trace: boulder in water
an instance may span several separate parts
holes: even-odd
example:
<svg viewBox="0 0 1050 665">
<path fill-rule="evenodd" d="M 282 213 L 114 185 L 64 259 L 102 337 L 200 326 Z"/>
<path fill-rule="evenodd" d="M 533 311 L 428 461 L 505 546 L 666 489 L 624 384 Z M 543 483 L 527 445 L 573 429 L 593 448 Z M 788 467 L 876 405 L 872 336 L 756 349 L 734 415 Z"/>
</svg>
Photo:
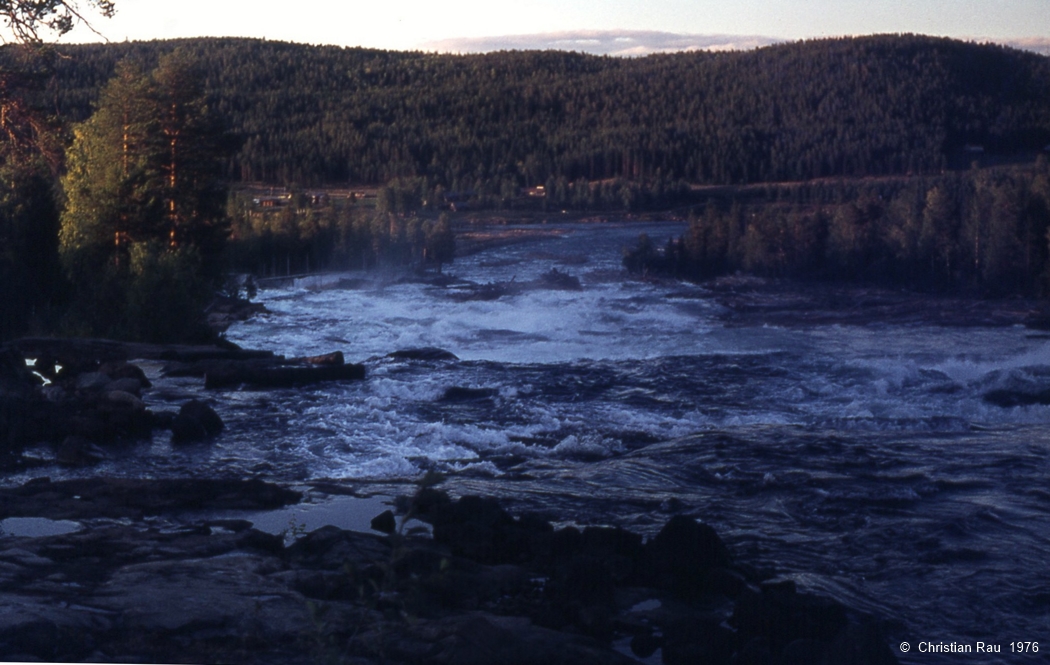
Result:
<svg viewBox="0 0 1050 665">
<path fill-rule="evenodd" d="M 486 400 L 490 400 L 498 395 L 498 390 L 491 388 L 472 388 L 466 387 L 454 386 L 447 389 L 439 400 L 440 402 L 457 403 L 476 402 Z"/>
<path fill-rule="evenodd" d="M 64 466 L 79 467 L 91 466 L 100 462 L 106 458 L 106 454 L 103 450 L 86 438 L 76 435 L 70 435 L 64 440 L 56 452 L 56 460 Z"/>
<path fill-rule="evenodd" d="M 171 426 L 174 442 L 181 442 L 201 441 L 216 435 L 224 429 L 224 424 L 220 417 L 210 406 L 198 400 L 192 400 L 182 406 L 178 414 L 173 420 Z"/>
<path fill-rule="evenodd" d="M 416 348 L 399 350 L 387 355 L 388 358 L 399 360 L 438 361 L 456 361 L 460 359 L 454 354 L 446 350 L 434 347 L 422 347 Z"/>
<path fill-rule="evenodd" d="M 290 365 L 250 362 L 227 362 L 217 366 L 205 374 L 205 388 L 223 388 L 241 385 L 263 388 L 285 388 L 330 381 L 361 380 L 365 379 L 365 367 L 360 364 L 322 365 Z"/>
<path fill-rule="evenodd" d="M 709 572 L 713 569 L 727 567 L 730 563 L 729 551 L 713 528 L 684 515 L 674 515 L 656 536 L 645 545 L 645 556 L 649 575 L 656 586 L 673 592 L 684 597 L 696 597 L 708 591 L 707 580 Z"/>
</svg>

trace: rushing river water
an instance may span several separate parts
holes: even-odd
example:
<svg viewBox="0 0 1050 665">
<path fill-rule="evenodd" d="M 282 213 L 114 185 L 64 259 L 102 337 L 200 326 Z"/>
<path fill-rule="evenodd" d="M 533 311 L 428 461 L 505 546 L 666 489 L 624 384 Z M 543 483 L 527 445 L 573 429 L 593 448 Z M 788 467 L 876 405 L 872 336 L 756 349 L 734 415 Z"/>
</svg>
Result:
<svg viewBox="0 0 1050 665">
<path fill-rule="evenodd" d="M 1050 406 L 1000 408 L 980 399 L 989 389 L 1050 387 L 1050 342 L 1021 327 L 943 327 L 912 321 L 778 325 L 756 319 L 727 323 L 725 310 L 703 286 L 628 279 L 620 267 L 621 248 L 646 230 L 661 243 L 681 226 L 595 224 L 545 228 L 547 235 L 460 258 L 446 271 L 476 284 L 505 283 L 510 293 L 496 299 L 471 299 L 471 289 L 358 275 L 312 277 L 259 293 L 270 312 L 230 329 L 229 338 L 246 347 L 304 356 L 338 350 L 368 366 L 368 380 L 285 391 L 220 391 L 215 401 L 229 428 L 213 446 L 172 449 L 164 440 L 133 456 L 137 474 L 253 475 L 292 484 L 333 478 L 364 484 L 410 480 L 428 468 L 447 472 L 450 491 L 501 496 L 514 508 L 546 511 L 561 520 L 614 524 L 651 534 L 676 510 L 709 521 L 742 559 L 794 578 L 800 586 L 893 620 L 892 636 L 914 645 L 902 662 L 956 662 L 960 655 L 918 653 L 919 642 L 999 643 L 1005 653 L 979 662 L 1024 662 L 1041 656 L 1010 654 L 1010 641 L 1037 641 L 1050 651 Z M 408 361 L 385 357 L 391 351 L 419 347 L 446 348 L 460 360 Z M 581 290 L 561 290 L 539 279 L 553 267 L 580 278 Z M 155 399 L 176 399 L 182 383 L 168 381 Z"/>
</svg>

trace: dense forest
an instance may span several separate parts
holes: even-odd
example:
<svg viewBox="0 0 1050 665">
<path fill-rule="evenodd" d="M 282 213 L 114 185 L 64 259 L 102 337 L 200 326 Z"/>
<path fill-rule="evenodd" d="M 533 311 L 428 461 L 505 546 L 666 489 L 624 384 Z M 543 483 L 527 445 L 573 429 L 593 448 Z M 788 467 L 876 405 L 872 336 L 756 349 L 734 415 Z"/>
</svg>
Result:
<svg viewBox="0 0 1050 665">
<path fill-rule="evenodd" d="M 766 201 L 720 205 L 712 202 L 693 214 L 687 234 L 661 245 L 645 236 L 624 255 L 624 266 L 634 272 L 699 280 L 737 271 L 766 276 L 882 284 L 928 291 L 961 291 L 983 296 L 1044 295 L 1050 290 L 1048 234 L 1050 227 L 1050 162 L 1042 156 L 1032 168 L 1003 167 L 932 176 L 840 183 L 838 187 L 807 185 L 780 188 Z"/>
<path fill-rule="evenodd" d="M 11 43 L 0 50 L 0 338 L 41 330 L 158 340 L 206 336 L 203 311 L 230 269 L 263 274 L 426 262 L 440 266 L 454 258 L 454 223 L 440 211 L 461 208 L 622 211 L 676 209 L 695 218 L 688 234 L 659 249 L 646 240 L 627 256 L 627 267 L 697 279 L 740 269 L 762 274 L 881 282 L 997 294 L 1047 294 L 1050 202 L 1046 157 L 1050 152 L 1050 58 L 998 46 L 904 34 L 782 44 L 745 52 L 671 54 L 625 59 L 552 51 L 458 56 L 302 45 L 247 39 L 199 39 L 30 49 Z M 254 194 L 273 186 L 279 197 Z"/>
<path fill-rule="evenodd" d="M 246 39 L 203 39 L 63 47 L 46 100 L 67 120 L 84 120 L 121 59 L 132 57 L 147 69 L 176 47 L 201 63 L 209 106 L 226 121 L 239 146 L 229 159 L 226 172 L 235 181 L 307 186 L 349 183 L 383 184 L 395 178 L 421 178 L 450 192 L 481 192 L 544 185 L 552 191 L 580 179 L 732 184 L 817 178 L 935 172 L 954 165 L 968 166 L 976 155 L 987 161 L 1034 153 L 1050 144 L 1050 58 L 999 46 L 907 35 L 802 41 L 743 52 L 693 52 L 623 59 L 562 52 L 503 52 L 478 55 L 447 55 L 314 46 Z"/>
</svg>

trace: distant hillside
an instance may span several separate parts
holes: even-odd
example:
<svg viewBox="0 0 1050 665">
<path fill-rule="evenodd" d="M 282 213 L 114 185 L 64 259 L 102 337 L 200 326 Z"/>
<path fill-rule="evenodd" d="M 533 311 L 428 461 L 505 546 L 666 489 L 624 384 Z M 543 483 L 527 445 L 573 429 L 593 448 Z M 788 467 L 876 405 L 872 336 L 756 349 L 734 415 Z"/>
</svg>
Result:
<svg viewBox="0 0 1050 665">
<path fill-rule="evenodd" d="M 383 183 L 395 177 L 422 176 L 450 190 L 470 190 L 480 182 L 531 185 L 558 180 L 619 178 L 719 184 L 805 179 L 835 175 L 861 176 L 935 171 L 981 158 L 1037 153 L 1050 143 L 1050 58 L 1004 47 L 917 36 L 879 36 L 782 44 L 745 52 L 675 54 L 623 59 L 559 52 L 508 52 L 459 56 L 311 46 L 247 39 L 199 39 L 122 44 L 65 46 L 48 100 L 71 121 L 86 118 L 99 88 L 122 57 L 137 57 L 151 64 L 160 54 L 181 46 L 199 57 L 214 109 L 220 112 L 241 146 L 228 166 L 234 179 L 285 184 Z"/>
</svg>

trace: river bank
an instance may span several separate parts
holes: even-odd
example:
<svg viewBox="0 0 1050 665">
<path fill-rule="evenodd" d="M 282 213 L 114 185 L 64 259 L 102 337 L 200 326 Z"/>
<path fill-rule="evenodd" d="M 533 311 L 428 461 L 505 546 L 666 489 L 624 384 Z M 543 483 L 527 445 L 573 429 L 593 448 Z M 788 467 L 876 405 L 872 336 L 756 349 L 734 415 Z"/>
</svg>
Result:
<svg viewBox="0 0 1050 665">
<path fill-rule="evenodd" d="M 620 528 L 555 528 L 542 515 L 508 515 L 494 500 L 471 497 L 454 500 L 427 486 L 399 502 L 401 525 L 410 517 L 431 523 L 433 536 L 405 534 L 391 510 L 375 516 L 372 534 L 325 527 L 308 532 L 265 533 L 246 520 L 185 518 L 206 511 L 271 508 L 299 500 L 295 492 L 257 481 L 133 481 L 108 479 L 56 482 L 41 477 L 23 486 L 0 490 L 0 518 L 36 518 L 40 530 L 64 520 L 71 532 L 51 535 L 0 535 L 0 657 L 7 661 L 301 663 L 550 663 L 610 665 L 644 662 L 879 664 L 896 663 L 879 621 L 824 598 L 797 592 L 794 584 L 735 560 L 712 528 L 683 516 L 674 517 L 650 540 Z"/>
<path fill-rule="evenodd" d="M 897 662 L 885 641 L 882 621 L 826 598 L 796 591 L 794 582 L 736 560 L 712 528 L 685 515 L 673 516 L 653 538 L 612 527 L 553 527 L 551 514 L 510 515 L 494 500 L 468 496 L 456 500 L 426 485 L 369 521 L 375 535 L 328 526 L 309 530 L 293 521 L 278 533 L 259 530 L 243 514 L 265 524 L 265 515 L 302 501 L 301 492 L 258 480 L 117 478 L 88 475 L 79 479 L 53 481 L 44 475 L 0 491 L 0 656 L 5 660 L 177 662 L 314 662 L 325 659 L 357 663 L 595 663 L 751 663 L 816 662 L 871 665 Z M 224 427 L 204 390 L 235 385 L 270 389 L 365 378 L 330 372 L 345 367 L 341 354 L 294 359 L 232 347 L 158 347 L 93 340 L 24 340 L 6 346 L 3 357 L 4 436 L 10 465 L 19 469 L 16 439 L 46 436 L 56 445 L 54 463 L 89 469 L 117 448 L 152 438 L 158 422 L 167 422 L 173 444 L 219 437 Z M 152 386 L 136 363 L 136 356 L 166 360 L 165 375 L 204 378 L 201 394 L 166 419 L 150 411 L 140 399 Z M 448 360 L 452 354 L 423 349 L 392 354 L 400 360 Z M 205 410 L 200 432 L 185 436 L 188 405 Z M 113 405 L 135 414 L 143 429 L 122 428 Z M 314 491 L 349 495 L 354 490 L 339 483 L 322 483 Z M 12 422 L 14 402 L 24 408 L 22 421 Z M 31 373 L 20 350 L 33 353 Z"/>
</svg>

